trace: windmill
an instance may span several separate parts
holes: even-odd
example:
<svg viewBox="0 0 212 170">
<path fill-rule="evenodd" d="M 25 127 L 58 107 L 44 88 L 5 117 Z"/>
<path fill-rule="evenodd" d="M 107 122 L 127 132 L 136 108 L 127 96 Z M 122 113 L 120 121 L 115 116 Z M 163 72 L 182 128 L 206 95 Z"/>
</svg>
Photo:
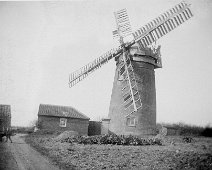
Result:
<svg viewBox="0 0 212 170">
<path fill-rule="evenodd" d="M 155 79 L 154 69 L 158 68 L 162 68 L 162 65 L 160 51 L 160 46 L 154 45 L 157 40 L 183 23 L 193 16 L 193 15 L 190 9 L 190 4 L 183 2 L 181 2 L 159 16 L 136 31 L 132 33 L 132 31 L 126 9 L 124 9 L 114 12 L 117 28 L 113 33 L 114 37 L 119 38 L 120 45 L 116 48 L 110 50 L 98 58 L 69 75 L 69 87 L 72 87 L 85 78 L 94 71 L 98 69 L 112 59 L 115 58 L 116 64 L 116 68 L 108 116 L 110 121 L 109 124 L 109 131 L 118 134 L 131 134 L 135 135 L 154 134 L 156 125 L 156 102 Z M 133 35 L 133 40 L 125 42 L 125 38 L 131 36 Z"/>
</svg>

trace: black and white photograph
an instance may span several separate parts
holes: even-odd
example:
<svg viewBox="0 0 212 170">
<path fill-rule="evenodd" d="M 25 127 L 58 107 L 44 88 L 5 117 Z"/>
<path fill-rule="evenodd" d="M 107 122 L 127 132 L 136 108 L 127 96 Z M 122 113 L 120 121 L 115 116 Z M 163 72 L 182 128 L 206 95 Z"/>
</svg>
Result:
<svg viewBox="0 0 212 170">
<path fill-rule="evenodd" d="M 39 1 L 10 1 L 0 1 L 0 170 L 150 170 L 212 170 L 212 4 L 212 0 L 71 0 Z"/>
</svg>

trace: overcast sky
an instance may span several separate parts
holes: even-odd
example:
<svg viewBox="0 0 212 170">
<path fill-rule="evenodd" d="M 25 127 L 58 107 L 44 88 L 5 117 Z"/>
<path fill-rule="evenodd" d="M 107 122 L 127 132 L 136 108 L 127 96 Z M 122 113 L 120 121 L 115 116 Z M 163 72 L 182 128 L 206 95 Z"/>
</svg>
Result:
<svg viewBox="0 0 212 170">
<path fill-rule="evenodd" d="M 25 126 L 29 125 L 31 121 L 37 118 L 39 104 L 51 104 L 71 106 L 84 113 L 93 120 L 98 120 L 108 115 L 110 100 L 115 69 L 115 62 L 112 60 L 71 89 L 68 85 L 68 75 L 72 72 L 88 63 L 110 49 L 118 46 L 118 43 L 113 40 L 111 31 L 115 30 L 115 21 L 113 12 L 123 8 L 127 9 L 133 31 L 136 30 L 176 4 L 181 0 L 109 0 L 105 1 L 93 0 L 87 1 L 67 1 L 63 2 L 59 1 L 49 2 L 0 2 L 0 104 L 10 104 L 12 108 L 12 125 L 18 125 Z M 194 17 L 166 35 L 157 42 L 162 45 L 161 49 L 163 68 L 155 70 L 156 74 L 157 116 L 157 122 L 162 122 L 171 123 L 182 122 L 195 125 L 203 125 L 212 124 L 212 40 L 212 0 L 190 0 Z"/>
</svg>

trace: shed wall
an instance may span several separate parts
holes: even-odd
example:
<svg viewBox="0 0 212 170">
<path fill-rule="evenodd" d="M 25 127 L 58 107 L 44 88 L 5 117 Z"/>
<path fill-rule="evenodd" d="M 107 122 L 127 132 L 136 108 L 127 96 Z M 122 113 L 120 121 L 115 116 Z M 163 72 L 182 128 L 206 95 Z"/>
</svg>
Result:
<svg viewBox="0 0 212 170">
<path fill-rule="evenodd" d="M 46 129 L 56 131 L 75 131 L 79 133 L 81 135 L 88 135 L 88 130 L 89 120 L 81 119 L 68 118 L 64 117 L 67 119 L 66 127 L 60 127 L 60 118 L 62 117 L 46 116 L 40 116 L 39 114 L 38 118 L 38 122 L 40 130 L 41 129 Z"/>
</svg>

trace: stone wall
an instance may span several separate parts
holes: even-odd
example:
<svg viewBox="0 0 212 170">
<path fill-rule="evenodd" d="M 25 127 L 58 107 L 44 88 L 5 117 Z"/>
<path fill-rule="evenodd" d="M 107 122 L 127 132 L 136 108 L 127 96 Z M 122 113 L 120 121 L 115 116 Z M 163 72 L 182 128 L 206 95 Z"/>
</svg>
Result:
<svg viewBox="0 0 212 170">
<path fill-rule="evenodd" d="M 88 135 L 88 128 L 89 120 L 81 119 L 71 118 L 67 118 L 67 120 L 66 127 L 60 127 L 60 117 L 48 116 L 39 116 L 38 119 L 38 124 L 40 129 L 46 129 L 56 131 L 75 131 L 79 133 L 81 135 Z"/>
</svg>

